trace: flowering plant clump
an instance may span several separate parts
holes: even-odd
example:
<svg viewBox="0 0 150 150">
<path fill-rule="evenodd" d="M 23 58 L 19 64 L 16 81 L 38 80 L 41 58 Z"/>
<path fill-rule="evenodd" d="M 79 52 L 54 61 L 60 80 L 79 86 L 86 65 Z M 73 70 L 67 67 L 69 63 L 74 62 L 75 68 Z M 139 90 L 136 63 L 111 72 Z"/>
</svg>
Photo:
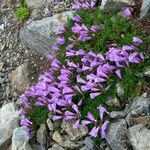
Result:
<svg viewBox="0 0 150 150">
<path fill-rule="evenodd" d="M 133 43 L 120 46 L 115 41 L 111 41 L 106 49 L 102 53 L 100 49 L 95 51 L 89 46 L 93 44 L 93 38 L 95 42 L 97 37 L 101 38 L 102 33 L 105 29 L 103 24 L 98 23 L 94 23 L 90 25 L 83 24 L 84 18 L 79 15 L 75 15 L 72 20 L 72 26 L 60 26 L 59 30 L 55 33 L 57 37 L 55 44 L 50 49 L 58 53 L 58 59 L 50 55 L 47 55 L 47 59 L 48 59 L 51 65 L 47 72 L 43 73 L 39 78 L 39 82 L 35 85 L 31 86 L 21 97 L 23 104 L 22 108 L 20 109 L 20 113 L 25 116 L 21 121 L 21 125 L 26 126 L 30 128 L 32 125 L 32 120 L 30 120 L 29 111 L 32 107 L 33 102 L 37 107 L 44 107 L 48 109 L 52 114 L 51 118 L 54 122 L 58 120 L 63 120 L 65 121 L 74 120 L 73 128 L 78 128 L 82 125 L 83 126 L 90 126 L 91 130 L 90 130 L 89 134 L 94 137 L 100 135 L 102 139 L 106 138 L 106 131 L 109 121 L 105 118 L 109 118 L 109 113 L 103 105 L 99 101 L 97 108 L 94 107 L 92 108 L 98 115 L 93 114 L 93 112 L 87 111 L 86 116 L 83 112 L 85 106 L 86 107 L 88 101 L 93 102 L 103 94 L 104 92 L 109 91 L 112 85 L 111 86 L 112 75 L 119 79 L 120 81 L 123 77 L 122 73 L 125 68 L 129 67 L 133 64 L 139 64 L 144 61 L 144 54 L 138 49 L 143 42 L 140 38 L 135 36 L 131 38 Z M 86 4 L 89 8 L 95 5 L 87 3 L 84 5 L 84 8 Z M 76 5 L 81 7 L 79 3 L 76 3 L 74 8 L 78 7 Z M 63 57 L 63 61 L 61 60 Z"/>
</svg>

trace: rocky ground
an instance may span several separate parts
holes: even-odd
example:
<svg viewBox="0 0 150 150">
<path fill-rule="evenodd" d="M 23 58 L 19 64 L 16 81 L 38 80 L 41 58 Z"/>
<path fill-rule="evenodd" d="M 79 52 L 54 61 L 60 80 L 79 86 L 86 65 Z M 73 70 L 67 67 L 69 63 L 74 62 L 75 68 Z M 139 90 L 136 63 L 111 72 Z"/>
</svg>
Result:
<svg viewBox="0 0 150 150">
<path fill-rule="evenodd" d="M 49 46 L 53 43 L 54 39 L 49 39 L 49 32 L 57 30 L 58 25 L 66 22 L 66 16 L 71 16 L 73 11 L 68 11 L 63 13 L 57 14 L 59 12 L 63 12 L 64 10 L 68 10 L 69 2 L 67 1 L 59 0 L 58 5 L 54 4 L 52 0 L 26 0 L 27 3 L 31 10 L 31 15 L 29 20 L 25 22 L 19 22 L 14 15 L 14 8 L 19 5 L 19 2 L 12 0 L 2 0 L 0 3 L 0 107 L 2 107 L 0 110 L 0 150 L 5 150 L 9 149 L 14 150 L 48 150 L 62 150 L 66 149 L 95 150 L 93 149 L 102 150 L 133 150 L 150 150 L 150 143 L 149 145 L 150 138 L 150 96 L 148 92 L 134 99 L 133 103 L 126 107 L 123 111 L 111 113 L 112 122 L 108 131 L 107 140 L 98 145 L 94 145 L 93 140 L 89 137 L 84 137 L 87 133 L 87 129 L 83 128 L 79 130 L 72 129 L 71 122 L 63 122 L 60 132 L 54 130 L 54 126 L 49 119 L 46 124 L 42 124 L 39 129 L 33 141 L 29 142 L 29 138 L 26 134 L 27 129 L 23 127 L 19 127 L 19 116 L 18 112 L 19 100 L 19 95 L 24 92 L 29 85 L 36 82 L 40 73 L 48 68 L 48 64 L 43 55 L 49 53 Z M 147 7 L 150 6 L 150 1 L 146 0 L 142 15 L 139 15 L 139 9 L 141 6 L 141 1 L 134 6 L 138 11 L 134 14 L 143 17 L 143 15 L 148 15 Z M 148 34 L 150 27 L 149 20 L 145 21 L 138 21 L 138 25 L 142 27 L 144 34 Z M 150 71 L 147 71 L 147 75 L 150 76 Z M 149 50 L 148 45 L 146 50 Z"/>
</svg>

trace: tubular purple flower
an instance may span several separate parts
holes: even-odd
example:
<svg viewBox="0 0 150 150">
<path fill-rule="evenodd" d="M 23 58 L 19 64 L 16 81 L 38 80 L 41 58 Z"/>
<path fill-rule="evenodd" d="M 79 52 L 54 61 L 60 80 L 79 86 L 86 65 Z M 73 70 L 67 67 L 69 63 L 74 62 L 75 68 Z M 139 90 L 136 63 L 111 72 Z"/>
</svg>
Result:
<svg viewBox="0 0 150 150">
<path fill-rule="evenodd" d="M 82 122 L 83 127 L 84 126 L 88 125 L 92 123 L 92 121 L 84 120 Z"/>
<path fill-rule="evenodd" d="M 101 137 L 102 139 L 106 139 L 106 132 L 109 122 L 110 121 L 105 121 L 101 127 Z"/>
<path fill-rule="evenodd" d="M 75 105 L 72 105 L 73 110 L 77 113 L 79 113 L 79 111 L 78 106 L 74 104 Z"/>
<path fill-rule="evenodd" d="M 63 37 L 58 37 L 56 41 L 57 44 L 59 45 L 63 45 L 65 42 L 65 38 Z"/>
<path fill-rule="evenodd" d="M 92 27 L 91 25 L 91 29 L 90 27 L 91 31 L 96 32 L 99 30 L 100 30 L 100 26 L 98 25 L 93 25 Z"/>
<path fill-rule="evenodd" d="M 104 115 L 105 113 L 109 114 L 109 113 L 105 108 L 100 105 L 97 109 L 99 110 L 99 114 L 101 121 L 103 121 Z"/>
<path fill-rule="evenodd" d="M 138 57 L 138 53 L 136 52 L 132 53 L 129 55 L 129 62 L 134 63 L 140 63 L 140 61 Z"/>
<path fill-rule="evenodd" d="M 82 31 L 81 30 L 80 35 L 78 39 L 80 41 L 85 41 L 83 42 L 90 40 L 92 38 L 86 33 L 88 32 Z"/>
<path fill-rule="evenodd" d="M 20 124 L 23 126 L 29 127 L 29 126 L 33 123 L 28 120 L 30 119 L 25 118 L 21 120 Z"/>
<path fill-rule="evenodd" d="M 96 120 L 93 115 L 92 113 L 88 112 L 87 117 L 90 121 L 95 122 L 96 122 Z"/>
<path fill-rule="evenodd" d="M 73 17 L 73 20 L 77 22 L 81 22 L 82 18 L 78 15 L 77 15 Z"/>
<path fill-rule="evenodd" d="M 52 50 L 57 51 L 59 50 L 59 47 L 57 45 L 53 45 L 51 48 Z"/>
<path fill-rule="evenodd" d="M 128 46 L 130 45 L 124 45 L 122 48 L 123 51 L 131 51 L 135 49 L 136 48 L 132 45 Z"/>
<path fill-rule="evenodd" d="M 93 99 L 99 95 L 100 95 L 100 92 L 96 92 L 94 93 L 90 93 L 90 98 Z"/>
<path fill-rule="evenodd" d="M 59 120 L 63 118 L 63 116 L 52 116 L 52 120 L 55 121 Z"/>
<path fill-rule="evenodd" d="M 130 8 L 125 8 L 122 12 L 122 16 L 127 17 L 131 17 L 132 15 Z"/>
<path fill-rule="evenodd" d="M 80 75 L 77 75 L 77 82 L 80 83 L 86 84 L 86 81 L 81 78 Z"/>
<path fill-rule="evenodd" d="M 94 127 L 89 133 L 89 135 L 91 135 L 93 137 L 97 137 L 97 135 L 100 129 L 99 125 L 98 127 Z"/>
<path fill-rule="evenodd" d="M 133 43 L 137 45 L 139 45 L 143 43 L 143 41 L 138 37 L 133 37 Z"/>
<path fill-rule="evenodd" d="M 73 128 L 78 129 L 79 127 L 80 119 L 78 119 L 73 126 Z"/>
<path fill-rule="evenodd" d="M 122 78 L 121 74 L 121 70 L 117 70 L 116 72 L 115 70 L 116 75 L 120 78 Z"/>
</svg>

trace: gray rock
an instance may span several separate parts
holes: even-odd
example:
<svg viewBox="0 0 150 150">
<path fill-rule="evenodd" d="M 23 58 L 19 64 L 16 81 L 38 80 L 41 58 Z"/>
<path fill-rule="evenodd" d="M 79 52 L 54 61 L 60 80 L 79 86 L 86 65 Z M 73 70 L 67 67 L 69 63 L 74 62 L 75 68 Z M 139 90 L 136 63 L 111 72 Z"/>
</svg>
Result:
<svg viewBox="0 0 150 150">
<path fill-rule="evenodd" d="M 119 99 L 116 97 L 108 97 L 107 101 L 106 102 L 107 105 L 110 106 L 114 106 L 120 108 L 121 107 Z"/>
<path fill-rule="evenodd" d="M 9 7 L 15 3 L 16 3 L 16 0 L 2 0 L 2 5 L 0 2 L 1 6 L 5 7 L 3 6 L 7 7 L 5 6 Z"/>
<path fill-rule="evenodd" d="M 129 129 L 129 140 L 132 145 L 133 150 L 150 150 L 150 130 L 149 130 L 142 125 L 140 124 L 138 125 L 136 125 L 130 128 Z"/>
<path fill-rule="evenodd" d="M 28 7 L 39 8 L 43 7 L 42 6 L 47 4 L 47 1 L 49 3 L 53 1 L 51 0 L 25 0 Z"/>
<path fill-rule="evenodd" d="M 33 144 L 35 145 L 32 145 L 33 150 L 46 150 L 46 147 L 43 145 Z"/>
<path fill-rule="evenodd" d="M 124 94 L 124 87 L 119 83 L 116 84 L 117 95 L 118 95 L 121 99 Z"/>
<path fill-rule="evenodd" d="M 49 119 L 47 119 L 47 125 L 50 131 L 54 131 L 52 130 L 54 129 L 52 121 Z"/>
<path fill-rule="evenodd" d="M 140 17 L 141 19 L 150 18 L 150 0 L 143 0 L 142 6 L 141 9 Z"/>
<path fill-rule="evenodd" d="M 94 143 L 92 139 L 90 138 L 92 137 L 86 137 L 84 141 L 85 146 L 80 149 L 81 150 L 93 150 L 94 148 Z"/>
<path fill-rule="evenodd" d="M 0 71 L 2 71 L 4 64 L 4 63 L 0 61 Z"/>
<path fill-rule="evenodd" d="M 125 120 L 129 127 L 130 125 L 131 127 L 131 120 L 132 116 L 130 112 L 126 117 Z"/>
<path fill-rule="evenodd" d="M 16 108 L 15 105 L 15 103 L 11 102 L 13 103 L 9 103 L 4 106 L 0 109 L 0 149 L 6 149 L 10 146 L 11 142 L 11 138 L 13 133 L 13 130 L 19 126 L 19 113 Z"/>
<path fill-rule="evenodd" d="M 16 128 L 13 132 L 12 143 L 12 150 L 32 150 L 32 149 L 28 142 L 29 140 L 29 132 L 27 131 L 29 131 L 27 127 L 18 127 L 20 128 Z"/>
<path fill-rule="evenodd" d="M 106 139 L 108 143 L 113 150 L 126 150 L 128 149 L 127 144 L 127 125 L 125 121 L 125 120 L 122 119 L 122 120 L 117 121 L 119 122 L 111 123 L 107 133 L 107 137 Z"/>
<path fill-rule="evenodd" d="M 150 77 L 150 67 L 146 68 L 146 69 L 144 73 L 145 76 Z"/>
<path fill-rule="evenodd" d="M 71 141 L 78 140 L 84 137 L 88 132 L 88 128 L 86 127 L 81 126 L 77 129 L 75 129 L 72 127 L 74 122 L 72 121 L 66 121 L 68 122 L 64 121 L 63 121 L 62 125 L 62 129 L 67 133 L 70 138 Z"/>
<path fill-rule="evenodd" d="M 27 63 L 23 64 L 20 66 L 15 69 L 17 70 L 12 71 L 11 76 L 12 87 L 13 91 L 17 91 L 16 90 L 20 92 L 24 92 L 29 86 L 30 85 L 29 76 L 28 78 L 29 73 L 27 65 Z"/>
<path fill-rule="evenodd" d="M 130 5 L 134 5 L 134 3 L 135 5 L 134 0 L 112 0 L 114 1 L 108 0 L 102 0 L 100 8 L 103 9 L 107 10 L 105 9 L 107 8 L 105 7 L 110 6 L 118 10 L 118 9 L 122 9 L 120 8 Z"/>
<path fill-rule="evenodd" d="M 59 145 L 64 146 L 64 139 L 63 138 L 58 131 L 55 131 L 52 137 L 52 139 L 58 143 Z"/>
<path fill-rule="evenodd" d="M 150 99 L 148 98 L 146 98 L 142 96 L 138 97 L 135 97 L 133 100 L 133 102 L 130 108 L 131 110 L 131 114 L 134 115 L 142 115 L 143 113 L 146 114 L 150 112 Z"/>
<path fill-rule="evenodd" d="M 47 141 L 46 136 L 47 136 L 46 129 L 46 125 L 45 124 L 41 124 L 40 127 L 37 132 L 37 140 L 39 143 L 44 145 L 45 143 L 46 145 L 46 139 Z"/>
<path fill-rule="evenodd" d="M 114 119 L 118 118 L 122 118 L 126 117 L 127 114 L 123 111 L 113 111 L 110 113 L 110 117 Z"/>
<path fill-rule="evenodd" d="M 81 144 L 79 143 L 73 142 L 75 141 L 70 141 L 70 138 L 67 136 L 63 136 L 57 131 L 55 131 L 52 137 L 53 140 L 63 147 L 71 149 L 75 149 L 81 146 Z"/>
<path fill-rule="evenodd" d="M 55 53 L 54 52 L 50 50 L 50 45 L 51 47 L 54 43 L 56 38 L 55 36 L 51 36 L 50 38 L 50 33 L 55 32 L 58 30 L 59 25 L 65 24 L 67 20 L 68 17 L 72 17 L 73 15 L 73 11 L 68 11 L 58 14 L 55 15 L 51 17 L 48 17 L 42 20 L 34 21 L 27 25 L 22 28 L 21 27 L 20 33 L 20 37 L 22 44 L 34 50 L 43 55 L 47 54 L 51 54 L 55 55 Z"/>
<path fill-rule="evenodd" d="M 51 149 L 50 147 L 48 150 L 66 150 L 58 144 L 54 144 Z"/>
<path fill-rule="evenodd" d="M 64 147 L 71 149 L 76 149 L 80 147 L 82 146 L 78 143 L 73 141 L 67 140 L 65 140 L 64 145 Z"/>
</svg>

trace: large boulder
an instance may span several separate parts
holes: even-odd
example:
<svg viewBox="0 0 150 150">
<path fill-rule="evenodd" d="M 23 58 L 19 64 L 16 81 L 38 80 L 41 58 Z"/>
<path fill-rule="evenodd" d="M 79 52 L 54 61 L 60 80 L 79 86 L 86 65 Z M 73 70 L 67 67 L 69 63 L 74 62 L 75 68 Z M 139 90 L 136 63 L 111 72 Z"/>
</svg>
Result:
<svg viewBox="0 0 150 150">
<path fill-rule="evenodd" d="M 140 18 L 142 19 L 146 18 L 150 18 L 150 0 L 143 0 L 142 6 L 141 9 Z"/>
<path fill-rule="evenodd" d="M 128 132 L 127 128 L 127 124 L 126 124 L 125 120 L 121 119 L 123 120 L 120 120 L 114 123 L 111 123 L 107 133 L 107 137 L 106 139 L 111 148 L 111 149 L 116 150 L 127 150 L 128 148 L 127 134 Z"/>
<path fill-rule="evenodd" d="M 16 104 L 12 102 L 12 103 L 7 104 L 0 109 L 0 150 L 4 150 L 8 148 L 9 147 L 11 143 L 11 139 L 13 132 L 13 130 L 19 126 L 19 113 L 16 108 L 15 105 Z"/>
<path fill-rule="evenodd" d="M 138 125 L 136 125 L 130 128 L 129 129 L 129 138 L 130 142 L 132 145 L 133 150 L 150 150 L 150 130 L 149 130 L 142 125 L 140 124 Z"/>
<path fill-rule="evenodd" d="M 50 33 L 58 31 L 59 24 L 60 25 L 64 24 L 67 22 L 67 18 L 73 16 L 73 11 L 67 11 L 62 13 L 54 15 L 55 16 L 45 18 L 45 19 L 40 20 L 31 22 L 31 23 L 26 26 L 22 27 L 20 31 L 20 37 L 22 44 L 40 53 L 41 54 L 46 55 L 44 54 L 49 54 L 49 53 L 54 55 L 55 54 L 54 52 L 50 50 L 50 45 L 51 47 L 54 43 L 56 38 L 55 36 L 51 36 L 50 38 Z"/>
<path fill-rule="evenodd" d="M 28 142 L 30 137 L 29 136 L 29 129 L 26 127 L 18 127 L 20 128 L 16 128 L 13 132 L 12 143 L 12 149 L 10 150 L 32 150 L 32 149 Z"/>
</svg>

